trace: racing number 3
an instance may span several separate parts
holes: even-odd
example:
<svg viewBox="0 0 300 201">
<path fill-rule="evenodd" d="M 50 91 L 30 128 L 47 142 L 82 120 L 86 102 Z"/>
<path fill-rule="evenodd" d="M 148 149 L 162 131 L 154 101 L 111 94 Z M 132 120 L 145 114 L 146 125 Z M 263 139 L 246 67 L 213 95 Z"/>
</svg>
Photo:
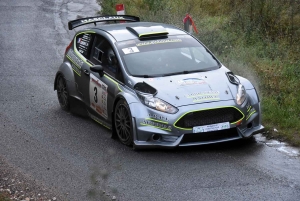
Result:
<svg viewBox="0 0 300 201">
<path fill-rule="evenodd" d="M 94 93 L 95 91 L 94 100 L 96 104 L 98 102 L 97 93 L 97 87 L 94 87 Z"/>
<path fill-rule="evenodd" d="M 108 86 L 98 78 L 92 74 L 90 74 L 89 93 L 90 105 L 91 109 L 95 110 L 96 112 L 104 118 L 107 119 L 107 90 Z"/>
</svg>

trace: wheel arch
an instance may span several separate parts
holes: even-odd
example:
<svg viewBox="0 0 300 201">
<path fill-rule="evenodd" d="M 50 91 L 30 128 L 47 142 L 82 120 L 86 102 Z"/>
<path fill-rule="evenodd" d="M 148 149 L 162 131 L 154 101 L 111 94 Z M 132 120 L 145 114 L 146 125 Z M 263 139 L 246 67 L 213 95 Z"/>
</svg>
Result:
<svg viewBox="0 0 300 201">
<path fill-rule="evenodd" d="M 80 97 L 77 91 L 77 88 L 75 80 L 74 73 L 70 64 L 71 63 L 65 62 L 63 63 L 62 63 L 57 72 L 55 77 L 54 84 L 54 90 L 56 90 L 57 79 L 59 75 L 62 75 L 66 81 L 66 84 L 71 97 L 76 97 L 78 99 Z"/>
<path fill-rule="evenodd" d="M 119 100 L 124 99 L 127 103 L 129 107 L 131 114 L 131 115 L 134 119 L 134 116 L 132 112 L 132 108 L 130 107 L 130 103 L 136 102 L 138 101 L 137 98 L 132 95 L 133 94 L 126 93 L 123 91 L 119 93 L 116 97 L 113 104 L 113 109 L 111 113 L 112 125 L 112 138 L 117 138 L 117 135 L 115 129 L 114 116 L 115 108 Z"/>
</svg>

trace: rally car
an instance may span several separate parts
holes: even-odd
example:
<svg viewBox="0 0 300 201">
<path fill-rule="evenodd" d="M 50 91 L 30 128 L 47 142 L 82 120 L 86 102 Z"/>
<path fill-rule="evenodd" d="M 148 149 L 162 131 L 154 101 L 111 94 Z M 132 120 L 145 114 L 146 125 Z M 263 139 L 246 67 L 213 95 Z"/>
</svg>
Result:
<svg viewBox="0 0 300 201">
<path fill-rule="evenodd" d="M 60 105 L 63 110 L 81 110 L 92 119 L 112 131 L 112 137 L 117 137 L 124 144 L 135 148 L 152 147 L 166 147 L 189 146 L 216 143 L 246 138 L 262 131 L 260 100 L 254 86 L 245 78 L 235 75 L 220 62 L 198 39 L 181 29 L 167 24 L 148 22 L 141 22 L 138 17 L 126 15 L 106 16 L 91 17 L 70 21 L 68 25 L 70 30 L 80 26 L 93 23 L 92 27 L 78 31 L 66 49 L 64 59 L 56 74 L 54 85 Z"/>
</svg>

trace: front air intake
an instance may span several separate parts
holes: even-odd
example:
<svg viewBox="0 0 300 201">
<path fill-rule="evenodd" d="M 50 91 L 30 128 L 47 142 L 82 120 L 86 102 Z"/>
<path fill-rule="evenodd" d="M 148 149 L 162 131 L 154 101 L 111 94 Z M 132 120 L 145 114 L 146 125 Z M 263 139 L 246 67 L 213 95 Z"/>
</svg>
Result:
<svg viewBox="0 0 300 201">
<path fill-rule="evenodd" d="M 190 129 L 196 126 L 200 126 L 213 124 L 225 122 L 234 123 L 239 121 L 243 119 L 245 117 L 244 116 L 237 108 L 233 107 L 225 107 L 223 108 L 217 108 L 204 110 L 194 111 L 188 113 L 182 116 L 175 124 L 176 127 L 187 129 Z"/>
</svg>

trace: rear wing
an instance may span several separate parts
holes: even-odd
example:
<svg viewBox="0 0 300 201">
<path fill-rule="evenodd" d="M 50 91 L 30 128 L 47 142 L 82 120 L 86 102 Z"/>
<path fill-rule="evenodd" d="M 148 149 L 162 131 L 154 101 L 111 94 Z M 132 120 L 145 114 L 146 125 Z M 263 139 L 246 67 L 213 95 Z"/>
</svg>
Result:
<svg viewBox="0 0 300 201">
<path fill-rule="evenodd" d="M 139 22 L 140 20 L 140 18 L 135 16 L 127 15 L 103 15 L 105 16 L 100 16 L 83 18 L 74 20 L 68 22 L 68 26 L 69 30 L 71 30 L 77 27 L 88 24 L 93 23 L 96 25 L 96 22 L 116 21 L 124 21 L 135 22 Z"/>
</svg>

